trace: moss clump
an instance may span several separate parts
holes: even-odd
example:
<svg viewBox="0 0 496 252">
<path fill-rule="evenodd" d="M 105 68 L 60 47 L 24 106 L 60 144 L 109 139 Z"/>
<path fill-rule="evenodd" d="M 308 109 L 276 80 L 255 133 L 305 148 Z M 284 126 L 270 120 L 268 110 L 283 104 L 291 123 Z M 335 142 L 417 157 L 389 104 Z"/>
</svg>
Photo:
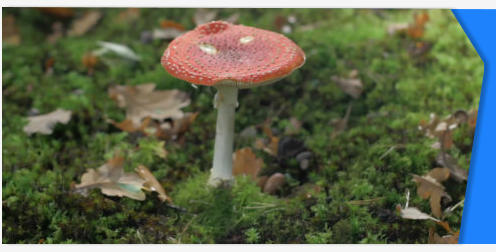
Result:
<svg viewBox="0 0 496 252">
<path fill-rule="evenodd" d="M 64 37 L 52 44 L 46 38 L 55 19 L 32 8 L 3 8 L 3 16 L 14 15 L 23 41 L 19 46 L 3 45 L 2 198 L 2 243 L 350 243 L 425 243 L 432 223 L 400 219 L 394 210 L 397 203 L 405 204 L 405 191 L 411 191 L 410 204 L 430 213 L 429 203 L 416 195 L 416 186 L 410 174 L 423 174 L 437 166 L 436 157 L 439 151 L 431 148 L 433 142 L 418 130 L 419 121 L 428 120 L 431 113 L 443 117 L 459 109 L 478 108 L 483 72 L 483 63 L 452 14 L 446 10 L 430 10 L 424 36 L 417 40 L 402 36 L 392 36 L 387 33 L 388 24 L 412 21 L 412 15 L 419 10 L 235 9 L 219 9 L 219 18 L 226 18 L 235 13 L 240 13 L 239 23 L 280 32 L 279 24 L 291 16 L 297 19 L 288 36 L 303 48 L 307 57 L 306 64 L 290 76 L 271 86 L 239 91 L 240 106 L 236 113 L 236 133 L 270 119 L 274 135 L 300 140 L 312 155 L 312 164 L 303 172 L 293 157 L 285 161 L 257 150 L 256 155 L 264 160 L 263 174 L 282 172 L 290 181 L 278 196 L 264 195 L 251 179 L 239 177 L 231 191 L 210 189 L 205 186 L 213 153 L 216 112 L 211 106 L 215 90 L 207 87 L 195 88 L 165 72 L 160 65 L 160 58 L 169 41 L 156 40 L 148 44 L 140 42 L 141 31 L 159 28 L 161 19 L 173 20 L 192 30 L 194 9 L 140 9 L 140 18 L 128 24 L 115 22 L 123 9 L 104 9 L 102 18 L 92 30 L 80 37 Z M 157 152 L 162 143 L 156 139 L 120 131 L 107 122 L 107 117 L 120 122 L 126 115 L 107 95 L 107 88 L 113 84 L 134 85 L 154 81 L 159 89 L 180 89 L 190 94 L 192 103 L 184 110 L 200 113 L 182 142 L 166 141 L 167 158 L 160 157 Z M 140 164 L 147 166 L 175 201 L 173 206 L 159 201 L 154 193 L 147 193 L 146 201 L 104 196 L 96 189 L 86 197 L 71 193 L 71 183 L 78 182 L 87 168 L 97 168 L 117 151 L 126 157 L 125 170 L 130 171 Z M 137 64 L 109 55 L 112 66 L 101 62 L 90 76 L 81 61 L 83 54 L 98 48 L 99 40 L 121 43 L 133 49 L 143 59 Z M 44 114 L 58 108 L 71 110 L 73 115 L 68 125 L 58 125 L 52 135 L 26 135 L 22 130 L 30 110 L 35 109 Z M 466 126 L 452 131 L 454 146 L 449 152 L 463 169 L 468 169 L 474 132 Z M 332 76 L 346 77 L 355 68 L 365 89 L 358 99 L 350 98 L 332 80 Z M 465 185 L 451 180 L 444 184 L 453 202 L 442 202 L 444 208 L 464 199 Z M 332 121 L 342 117 L 351 103 L 352 109 L 346 130 L 332 137 L 336 129 Z M 446 220 L 454 230 L 459 230 L 463 208 L 459 207 Z M 292 116 L 302 122 L 302 129 L 288 137 L 284 132 Z M 251 146 L 252 142 L 235 138 L 235 149 Z M 423 53 L 411 51 L 423 43 L 431 47 Z M 53 71 L 46 71 L 44 61 L 54 59 Z M 81 15 L 87 9 L 75 9 L 76 15 Z"/>
</svg>

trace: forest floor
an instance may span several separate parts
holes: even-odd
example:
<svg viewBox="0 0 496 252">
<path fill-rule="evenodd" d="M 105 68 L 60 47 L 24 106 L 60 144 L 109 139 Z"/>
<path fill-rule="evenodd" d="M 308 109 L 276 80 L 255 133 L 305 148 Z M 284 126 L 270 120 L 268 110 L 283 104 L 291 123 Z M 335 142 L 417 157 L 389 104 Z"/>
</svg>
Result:
<svg viewBox="0 0 496 252">
<path fill-rule="evenodd" d="M 189 9 L 54 9 L 3 8 L 2 130 L 2 243 L 406 243 L 455 242 L 459 231 L 483 73 L 483 63 L 451 12 L 445 10 L 281 9 L 222 9 L 218 11 Z M 306 54 L 306 63 L 291 75 L 272 85 L 240 91 L 235 126 L 235 147 L 239 168 L 252 176 L 238 175 L 232 190 L 208 188 L 206 183 L 212 163 L 216 117 L 213 106 L 214 88 L 201 86 L 195 87 L 168 74 L 160 64 L 160 59 L 176 31 L 195 29 L 195 23 L 216 18 L 283 33 L 301 47 Z M 156 90 L 165 91 L 176 89 L 177 99 L 185 103 L 174 117 L 150 122 L 167 128 L 131 130 L 118 123 L 126 120 L 126 110 L 119 104 L 125 96 L 117 85 L 137 96 L 134 86 L 154 82 Z M 160 194 L 117 184 L 116 192 L 129 197 L 110 196 L 101 192 L 102 185 L 79 191 L 82 175 L 105 164 L 121 167 L 131 175 L 139 165 L 146 166 L 165 191 Z M 26 128 L 30 117 L 49 113 L 58 109 L 70 111 L 70 120 L 55 125 L 48 119 L 33 128 Z M 104 51 L 99 40 L 124 45 L 128 50 Z M 282 183 L 257 185 L 274 174 L 282 174 Z M 39 133 L 40 127 L 47 127 L 48 134 Z M 162 34 L 153 34 L 153 29 L 161 29 Z"/>
</svg>

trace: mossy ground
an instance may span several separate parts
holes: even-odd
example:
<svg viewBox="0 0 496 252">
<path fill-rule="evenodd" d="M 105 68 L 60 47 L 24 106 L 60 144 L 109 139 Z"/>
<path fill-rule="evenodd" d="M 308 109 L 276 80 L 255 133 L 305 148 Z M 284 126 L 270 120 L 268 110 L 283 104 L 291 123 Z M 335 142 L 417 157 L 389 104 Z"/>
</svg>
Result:
<svg viewBox="0 0 496 252">
<path fill-rule="evenodd" d="M 414 10 L 222 9 L 219 15 L 222 19 L 236 12 L 240 13 L 239 23 L 274 31 L 277 17 L 296 16 L 297 22 L 290 36 L 307 54 L 306 64 L 292 75 L 270 86 L 240 91 L 240 105 L 236 114 L 236 133 L 271 118 L 275 132 L 283 132 L 292 116 L 303 122 L 303 127 L 296 135 L 314 155 L 314 161 L 302 180 L 295 179 L 281 197 L 264 194 L 249 178 L 239 178 L 231 192 L 209 189 L 205 185 L 212 162 L 216 112 L 212 106 L 214 90 L 206 87 L 195 88 L 167 74 L 158 62 L 168 42 L 159 40 L 147 45 L 140 42 L 140 32 L 158 27 L 161 19 L 175 20 L 191 30 L 194 9 L 142 9 L 140 17 L 134 24 L 126 25 L 113 22 L 122 9 L 103 9 L 104 17 L 92 31 L 81 37 L 64 37 L 54 44 L 44 42 L 54 19 L 33 9 L 3 8 L 3 15 L 14 14 L 23 42 L 18 46 L 3 45 L 3 109 L 2 226 L 4 243 L 356 243 L 426 243 L 431 222 L 403 220 L 395 213 L 395 204 L 404 204 L 407 189 L 412 193 L 410 204 L 430 214 L 428 201 L 418 197 L 411 174 L 423 174 L 435 167 L 438 150 L 429 147 L 434 142 L 417 129 L 421 119 L 428 120 L 430 113 L 445 116 L 459 109 L 478 108 L 484 66 L 451 12 L 446 10 L 429 11 L 430 17 L 423 40 L 432 43 L 432 49 L 418 57 L 407 51 L 412 39 L 388 35 L 386 27 L 393 22 L 411 22 Z M 190 93 L 192 102 L 185 110 L 200 113 L 182 145 L 170 141 L 165 145 L 169 155 L 163 159 L 154 154 L 153 147 L 159 141 L 122 132 L 106 122 L 106 118 L 124 120 L 124 113 L 107 95 L 107 87 L 116 84 L 136 85 L 148 82 L 156 83 L 158 89 L 179 89 Z M 108 160 L 117 149 L 126 154 L 126 170 L 131 170 L 138 164 L 147 165 L 181 209 L 170 208 L 149 192 L 145 201 L 103 196 L 96 188 L 86 197 L 70 192 L 71 182 L 77 183 L 87 168 L 96 168 Z M 90 77 L 80 60 L 86 52 L 96 49 L 99 40 L 126 44 L 143 58 L 137 65 L 117 60 L 113 66 L 99 66 Z M 23 130 L 28 112 L 33 107 L 46 114 L 60 107 L 74 112 L 68 125 L 58 125 L 52 135 L 26 135 Z M 355 100 L 340 90 L 331 80 L 332 75 L 345 76 L 355 68 L 365 87 L 362 96 Z M 449 151 L 464 169 L 468 169 L 473 135 L 459 128 L 455 133 L 456 147 Z M 292 161 L 284 165 L 262 151 L 256 151 L 257 156 L 264 158 L 265 169 L 294 175 L 299 168 Z M 351 101 L 353 105 L 347 130 L 331 140 L 334 128 L 329 121 L 342 117 Z M 454 203 L 464 198 L 465 184 L 453 182 L 446 185 Z M 321 191 L 311 191 L 311 196 L 299 196 L 294 191 L 303 183 L 320 186 Z M 460 227 L 462 208 L 458 208 L 447 220 L 455 231 Z M 44 74 L 44 61 L 49 58 L 54 58 L 53 75 Z M 236 149 L 252 144 L 235 141 Z M 313 29 L 299 29 L 308 24 L 316 24 Z M 358 200 L 371 200 L 364 204 L 355 204 Z M 382 157 L 393 146 L 400 146 Z"/>
</svg>

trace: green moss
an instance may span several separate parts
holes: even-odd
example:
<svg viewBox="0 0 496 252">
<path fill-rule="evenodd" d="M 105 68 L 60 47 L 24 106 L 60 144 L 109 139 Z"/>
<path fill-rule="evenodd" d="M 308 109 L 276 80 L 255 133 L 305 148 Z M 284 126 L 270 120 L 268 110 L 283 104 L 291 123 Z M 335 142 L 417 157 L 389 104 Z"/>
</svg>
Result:
<svg viewBox="0 0 496 252">
<path fill-rule="evenodd" d="M 231 191 L 205 187 L 212 161 L 216 114 L 211 102 L 216 91 L 208 87 L 195 88 L 165 72 L 159 62 L 168 41 L 156 41 L 143 45 L 139 40 L 142 31 L 158 28 L 161 20 L 175 20 L 191 30 L 195 9 L 142 9 L 140 18 L 130 24 L 114 22 L 122 9 L 105 9 L 103 18 L 93 30 L 81 37 L 65 37 L 52 44 L 44 41 L 54 19 L 34 9 L 3 8 L 3 16 L 14 14 L 23 40 L 20 46 L 3 45 L 2 198 L 2 243 L 345 243 L 425 243 L 432 223 L 399 219 L 394 211 L 396 204 L 404 204 L 406 190 L 411 192 L 410 203 L 429 213 L 429 202 L 418 197 L 411 174 L 423 174 L 435 167 L 438 151 L 430 148 L 433 142 L 418 130 L 418 124 L 432 113 L 445 117 L 458 109 L 478 108 L 484 65 L 452 14 L 445 10 L 431 10 L 423 41 L 433 46 L 424 56 L 413 56 L 409 50 L 415 41 L 401 36 L 390 36 L 387 32 L 388 24 L 411 21 L 415 10 L 231 9 L 218 10 L 222 19 L 239 12 L 241 23 L 271 30 L 277 29 L 275 20 L 292 15 L 298 20 L 288 36 L 304 49 L 308 60 L 301 69 L 276 84 L 260 88 L 240 91 L 235 129 L 237 133 L 248 127 L 261 124 L 270 117 L 274 132 L 282 138 L 292 116 L 304 123 L 302 129 L 292 137 L 302 140 L 314 159 L 307 171 L 302 172 L 294 159 L 281 161 L 260 151 L 256 155 L 264 159 L 264 172 L 283 172 L 290 180 L 280 196 L 263 194 L 252 180 L 240 176 Z M 190 94 L 192 103 L 184 110 L 200 113 L 182 144 L 166 141 L 167 158 L 163 158 L 158 151 L 163 145 L 157 139 L 121 132 L 107 122 L 108 118 L 121 122 L 126 115 L 106 94 L 110 85 L 136 85 L 153 81 L 159 89 L 180 89 Z M 117 151 L 126 156 L 125 170 L 132 171 L 139 163 L 147 166 L 174 200 L 172 207 L 159 201 L 154 193 L 147 192 L 147 199 L 143 201 L 103 196 L 97 188 L 86 197 L 71 192 L 71 183 L 78 183 L 86 169 L 99 167 Z M 57 125 L 52 135 L 27 135 L 22 131 L 29 111 L 34 108 L 45 114 L 60 107 L 74 112 L 68 125 Z M 141 56 L 142 61 L 134 63 L 109 55 L 97 65 L 93 75 L 88 75 L 81 61 L 83 54 L 98 48 L 99 40 L 124 43 Z M 474 131 L 464 126 L 453 131 L 454 148 L 449 151 L 463 169 L 468 169 Z M 353 100 L 330 79 L 333 75 L 347 76 L 355 68 L 365 87 L 361 97 Z M 464 198 L 465 185 L 450 180 L 445 185 L 453 200 L 442 207 L 454 204 Z M 331 134 L 337 129 L 329 122 L 343 117 L 350 103 L 352 107 L 347 129 L 332 139 Z M 454 230 L 459 229 L 463 208 L 459 207 L 446 220 Z M 53 73 L 45 73 L 44 61 L 54 58 Z M 236 138 L 235 147 L 240 148 L 253 144 Z M 304 189 L 317 184 L 318 191 Z M 86 9 L 76 9 L 77 16 Z"/>
</svg>

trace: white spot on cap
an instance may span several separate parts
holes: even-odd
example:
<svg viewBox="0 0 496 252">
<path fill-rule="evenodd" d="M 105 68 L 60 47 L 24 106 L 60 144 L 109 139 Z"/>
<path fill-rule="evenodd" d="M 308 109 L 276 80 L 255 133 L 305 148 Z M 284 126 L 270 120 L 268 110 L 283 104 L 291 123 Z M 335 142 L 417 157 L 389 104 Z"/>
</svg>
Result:
<svg viewBox="0 0 496 252">
<path fill-rule="evenodd" d="M 240 39 L 240 43 L 245 44 L 250 42 L 255 38 L 252 36 L 246 36 L 241 38 Z"/>
<path fill-rule="evenodd" d="M 199 44 L 199 48 L 204 52 L 208 54 L 209 54 L 213 55 L 217 53 L 217 50 L 213 45 L 204 43 L 203 44 Z"/>
</svg>

